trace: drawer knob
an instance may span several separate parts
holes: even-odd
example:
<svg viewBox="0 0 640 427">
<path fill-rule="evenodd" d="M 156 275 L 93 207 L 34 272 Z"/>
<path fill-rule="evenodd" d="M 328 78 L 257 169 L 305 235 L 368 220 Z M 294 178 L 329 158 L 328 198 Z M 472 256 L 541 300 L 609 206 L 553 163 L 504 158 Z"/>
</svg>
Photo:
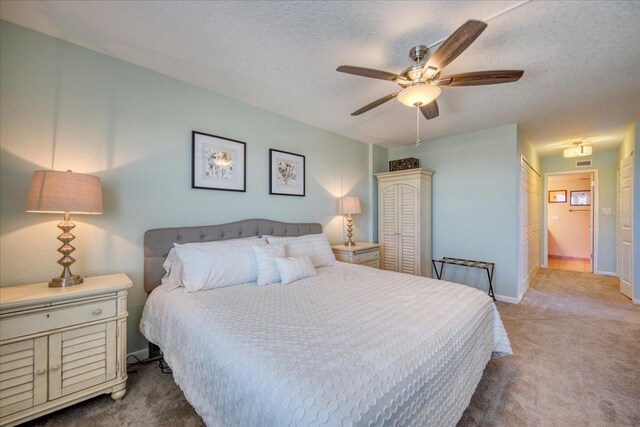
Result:
<svg viewBox="0 0 640 427">
<path fill-rule="evenodd" d="M 41 375 L 45 373 L 46 373 L 46 369 L 38 369 L 36 372 L 37 375 Z"/>
<path fill-rule="evenodd" d="M 98 309 L 93 310 L 93 314 L 96 315 L 100 315 L 102 313 L 102 309 L 98 308 Z"/>
<path fill-rule="evenodd" d="M 60 369 L 60 366 L 58 365 L 54 365 L 49 368 L 53 371 L 56 371 Z"/>
</svg>

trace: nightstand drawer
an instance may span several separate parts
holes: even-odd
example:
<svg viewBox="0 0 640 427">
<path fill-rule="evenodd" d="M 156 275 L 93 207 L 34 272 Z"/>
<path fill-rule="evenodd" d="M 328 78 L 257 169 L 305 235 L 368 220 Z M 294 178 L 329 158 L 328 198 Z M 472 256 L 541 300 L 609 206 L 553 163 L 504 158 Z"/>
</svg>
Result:
<svg viewBox="0 0 640 427">
<path fill-rule="evenodd" d="M 117 312 L 117 303 L 115 298 L 102 300 L 85 302 L 75 304 L 71 303 L 60 306 L 43 309 L 23 315 L 18 314 L 12 315 L 2 319 L 2 327 L 0 330 L 0 340 L 4 340 L 60 328 L 84 323 L 107 318 L 115 316 Z"/>
<path fill-rule="evenodd" d="M 355 263 L 364 263 L 369 261 L 378 260 L 379 258 L 379 254 L 378 249 L 374 249 L 366 252 L 360 253 L 355 253 L 352 257 L 352 262 Z"/>
<path fill-rule="evenodd" d="M 359 264 L 362 265 L 367 266 L 379 269 L 380 267 L 380 261 L 378 260 L 373 260 L 375 261 L 370 261 Z"/>
</svg>

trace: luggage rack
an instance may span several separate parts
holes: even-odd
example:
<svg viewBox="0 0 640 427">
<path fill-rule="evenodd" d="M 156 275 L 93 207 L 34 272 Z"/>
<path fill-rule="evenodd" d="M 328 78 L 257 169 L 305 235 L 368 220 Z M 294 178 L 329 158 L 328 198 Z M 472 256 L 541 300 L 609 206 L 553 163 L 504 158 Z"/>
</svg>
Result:
<svg viewBox="0 0 640 427">
<path fill-rule="evenodd" d="M 492 286 L 493 272 L 494 274 L 495 263 L 482 261 L 445 257 L 441 258 L 443 259 L 433 259 L 432 262 L 437 278 L 441 280 L 444 265 L 448 264 L 466 267 L 477 268 L 484 269 L 487 273 L 489 282 L 488 295 L 492 297 L 495 302 L 496 300 Z M 437 262 L 441 263 L 439 272 L 436 264 Z"/>
</svg>

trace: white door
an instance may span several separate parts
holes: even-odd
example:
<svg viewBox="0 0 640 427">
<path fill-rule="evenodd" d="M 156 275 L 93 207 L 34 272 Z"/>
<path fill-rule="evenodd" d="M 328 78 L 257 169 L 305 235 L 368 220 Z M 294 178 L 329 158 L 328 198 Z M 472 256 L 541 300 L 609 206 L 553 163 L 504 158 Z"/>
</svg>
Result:
<svg viewBox="0 0 640 427">
<path fill-rule="evenodd" d="M 521 159 L 520 200 L 520 257 L 519 264 L 520 268 L 519 275 L 520 279 L 519 284 L 519 294 L 522 295 L 527 289 L 532 279 L 536 274 L 540 264 L 540 253 L 539 249 L 540 239 L 540 177 L 530 165 L 523 159 Z"/>
<path fill-rule="evenodd" d="M 619 197 L 618 216 L 618 252 L 619 256 L 618 269 L 618 275 L 620 282 L 620 292 L 626 296 L 632 298 L 633 247 L 632 246 L 632 215 L 633 209 L 632 188 L 633 166 L 632 157 L 628 157 L 620 161 L 619 178 Z"/>
</svg>

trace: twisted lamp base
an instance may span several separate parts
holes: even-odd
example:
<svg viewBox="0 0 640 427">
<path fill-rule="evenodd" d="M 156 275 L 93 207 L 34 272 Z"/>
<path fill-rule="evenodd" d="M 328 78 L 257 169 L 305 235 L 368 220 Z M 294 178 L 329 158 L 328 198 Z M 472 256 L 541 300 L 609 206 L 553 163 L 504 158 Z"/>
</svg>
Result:
<svg viewBox="0 0 640 427">
<path fill-rule="evenodd" d="M 70 221 L 70 212 L 64 212 L 64 220 L 58 224 L 58 228 L 62 229 L 62 233 L 56 238 L 62 242 L 62 246 L 58 250 L 63 256 L 57 261 L 63 268 L 62 274 L 58 277 L 52 279 L 49 283 L 49 287 L 65 287 L 80 284 L 83 282 L 83 278 L 78 275 L 73 275 L 70 270 L 70 267 L 75 261 L 75 259 L 69 255 L 76 249 L 69 243 L 76 237 L 70 232 L 76 225 Z"/>
<path fill-rule="evenodd" d="M 353 224 L 352 219 L 350 213 L 347 218 L 347 234 L 348 240 L 343 244 L 346 246 L 356 246 L 355 242 L 352 241 L 353 233 Z"/>
</svg>

